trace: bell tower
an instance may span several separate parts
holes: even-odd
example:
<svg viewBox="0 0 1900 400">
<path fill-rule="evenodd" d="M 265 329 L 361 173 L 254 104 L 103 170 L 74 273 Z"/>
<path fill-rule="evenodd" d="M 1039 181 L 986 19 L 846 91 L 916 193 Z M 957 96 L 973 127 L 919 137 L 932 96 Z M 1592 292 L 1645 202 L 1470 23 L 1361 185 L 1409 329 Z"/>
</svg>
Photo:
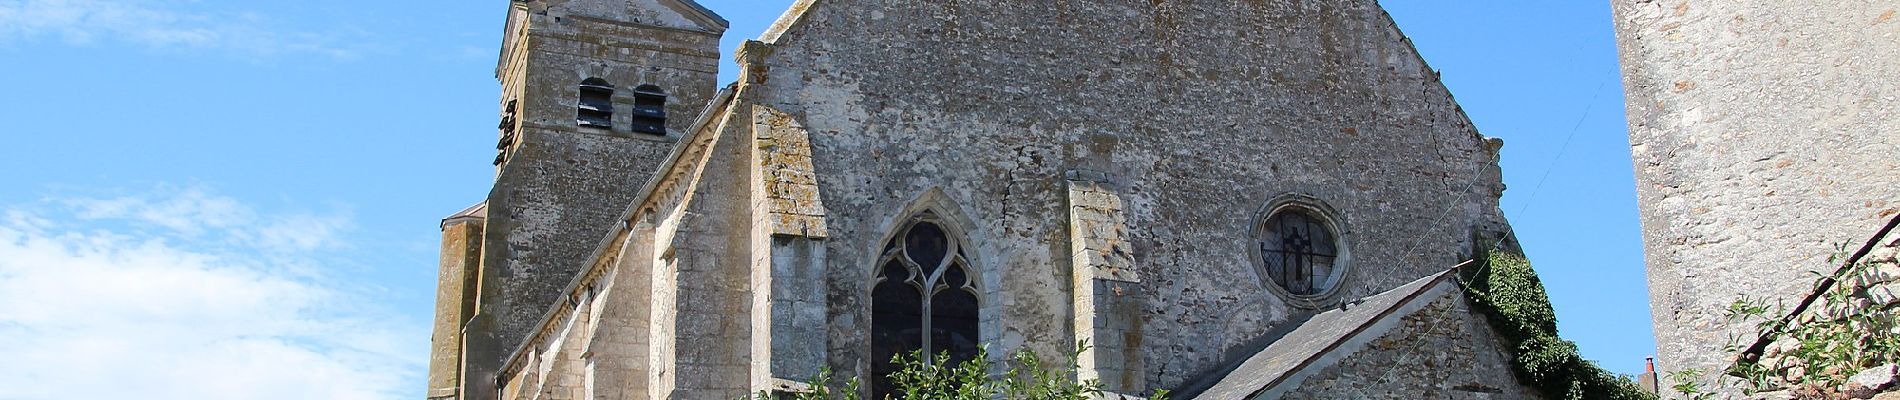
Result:
<svg viewBox="0 0 1900 400">
<path fill-rule="evenodd" d="M 510 0 L 496 76 L 502 86 L 494 185 L 483 203 L 452 218 L 456 227 L 478 220 L 482 229 L 466 229 L 478 236 L 456 241 L 454 252 L 445 247 L 438 301 L 457 302 L 455 306 L 439 305 L 429 381 L 429 399 L 494 399 L 497 369 L 554 303 L 647 181 L 716 93 L 720 40 L 729 23 L 691 0 Z"/>
</svg>

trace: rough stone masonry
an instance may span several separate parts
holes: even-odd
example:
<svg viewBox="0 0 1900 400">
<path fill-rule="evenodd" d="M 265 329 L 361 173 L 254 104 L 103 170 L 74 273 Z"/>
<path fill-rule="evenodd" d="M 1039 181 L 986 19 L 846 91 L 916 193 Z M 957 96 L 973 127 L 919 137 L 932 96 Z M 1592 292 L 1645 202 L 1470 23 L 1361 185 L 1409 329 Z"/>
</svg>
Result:
<svg viewBox="0 0 1900 400">
<path fill-rule="evenodd" d="M 1815 273 L 1834 271 L 1826 261 L 1838 244 L 1854 245 L 1900 210 L 1900 109 L 1900 20 L 1892 1 L 1756 1 L 1614 0 L 1615 22 L 1624 71 L 1631 142 L 1639 194 L 1660 368 L 1665 372 L 1698 369 L 1712 381 L 1728 360 L 1722 349 L 1732 335 L 1749 336 L 1748 327 L 1727 325 L 1722 311 L 1744 293 L 1790 304 L 1808 293 Z"/>
<path fill-rule="evenodd" d="M 732 398 L 762 390 L 791 391 L 823 369 L 875 380 L 880 355 L 928 347 L 961 353 L 986 343 L 996 359 L 1026 348 L 1057 356 L 1081 339 L 1095 344 L 1077 374 L 1101 379 L 1111 392 L 1132 396 L 1223 381 L 1239 394 L 1308 393 L 1319 398 L 1418 397 L 1444 392 L 1521 394 L 1494 338 L 1413 330 L 1445 324 L 1480 330 L 1483 316 L 1417 290 L 1449 291 L 1444 271 L 1511 235 L 1496 203 L 1504 188 L 1497 162 L 1502 142 L 1482 137 L 1388 15 L 1372 0 L 1179 2 L 1098 0 L 1054 2 L 799 0 L 768 32 L 739 49 L 740 80 L 721 92 L 712 85 L 712 49 L 725 23 L 687 0 L 512 1 L 502 72 L 505 105 L 501 170 L 486 210 L 480 266 L 445 263 L 444 273 L 478 277 L 476 300 L 475 316 L 435 349 L 461 355 L 456 387 L 431 393 L 442 398 Z M 1379 378 L 1340 367 L 1395 359 L 1440 368 L 1425 376 L 1472 380 L 1468 384 L 1344 385 Z M 1272 371 L 1317 379 L 1266 380 L 1240 363 L 1295 340 L 1313 356 Z M 663 91 L 667 135 L 641 137 L 634 122 L 654 118 L 654 90 Z M 598 100 L 603 88 L 594 77 L 612 85 L 611 103 Z M 1337 321 L 1337 330 L 1305 325 L 1312 320 Z M 607 112 L 612 126 L 588 126 Z"/>
</svg>

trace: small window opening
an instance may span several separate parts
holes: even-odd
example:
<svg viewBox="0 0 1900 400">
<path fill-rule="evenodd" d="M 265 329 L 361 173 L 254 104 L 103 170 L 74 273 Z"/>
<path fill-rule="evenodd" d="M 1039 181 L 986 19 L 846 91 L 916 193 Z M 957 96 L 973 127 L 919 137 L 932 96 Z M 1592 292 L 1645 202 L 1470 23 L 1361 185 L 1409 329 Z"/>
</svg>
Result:
<svg viewBox="0 0 1900 400">
<path fill-rule="evenodd" d="M 632 114 L 632 131 L 636 132 L 663 136 L 667 134 L 666 125 L 666 95 L 660 87 L 653 85 L 641 85 L 634 90 L 635 103 Z"/>
<path fill-rule="evenodd" d="M 1333 287 L 1336 263 L 1339 253 L 1336 235 L 1324 220 L 1307 210 L 1296 208 L 1277 212 L 1266 221 L 1260 241 L 1262 256 L 1268 274 L 1274 283 L 1295 295 L 1312 296 L 1324 293 Z"/>
<path fill-rule="evenodd" d="M 612 129 L 613 101 L 614 87 L 604 80 L 597 78 L 589 78 L 581 83 L 579 87 L 578 122 L 580 126 L 596 127 Z"/>
<path fill-rule="evenodd" d="M 516 126 L 516 119 L 519 109 L 517 100 L 509 100 L 504 110 L 503 116 L 498 126 L 501 138 L 499 140 L 496 147 L 498 154 L 492 164 L 499 165 L 506 161 L 507 155 L 510 148 L 515 144 L 517 139 Z"/>
</svg>

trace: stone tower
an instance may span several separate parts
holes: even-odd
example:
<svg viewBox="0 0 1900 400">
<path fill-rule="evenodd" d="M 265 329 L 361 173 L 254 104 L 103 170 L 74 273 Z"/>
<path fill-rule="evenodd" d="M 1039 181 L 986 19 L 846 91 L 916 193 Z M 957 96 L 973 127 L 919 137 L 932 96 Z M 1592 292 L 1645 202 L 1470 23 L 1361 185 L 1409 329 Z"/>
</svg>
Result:
<svg viewBox="0 0 1900 400">
<path fill-rule="evenodd" d="M 1724 347 L 1733 334 L 1747 344 L 1755 339 L 1751 326 L 1727 323 L 1724 311 L 1743 295 L 1792 306 L 1813 290 L 1814 273 L 1835 271 L 1828 259 L 1837 244 L 1860 245 L 1900 209 L 1900 113 L 1900 80 L 1900 48 L 1892 44 L 1900 32 L 1900 3 L 1871 1 L 1722 2 L 1614 0 L 1613 5 L 1627 98 L 1627 108 L 1645 241 L 1650 294 L 1661 372 L 1700 370 L 1712 382 L 1729 361 Z"/>
<path fill-rule="evenodd" d="M 716 92 L 719 40 L 729 23 L 690 0 L 512 0 L 509 9 L 496 75 L 502 87 L 495 184 L 483 203 L 444 221 L 445 237 L 428 397 L 433 398 L 494 398 L 495 370 L 555 301 L 623 214 L 635 195 Z"/>
</svg>

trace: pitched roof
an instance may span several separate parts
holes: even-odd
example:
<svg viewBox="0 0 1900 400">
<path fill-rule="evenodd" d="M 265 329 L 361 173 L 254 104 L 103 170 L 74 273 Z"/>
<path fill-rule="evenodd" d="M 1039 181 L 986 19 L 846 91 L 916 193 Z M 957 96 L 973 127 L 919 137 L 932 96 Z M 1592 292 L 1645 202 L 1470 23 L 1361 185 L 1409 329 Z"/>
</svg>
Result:
<svg viewBox="0 0 1900 400">
<path fill-rule="evenodd" d="M 1213 399 L 1224 400 L 1257 398 L 1286 384 L 1296 386 L 1304 377 L 1303 372 L 1316 372 L 1359 349 L 1351 343 L 1368 341 L 1383 335 L 1387 329 L 1379 329 L 1382 321 L 1397 320 L 1442 297 L 1447 290 L 1457 290 L 1453 277 L 1458 269 L 1454 268 L 1348 304 L 1344 307 L 1317 314 L 1256 352 L 1246 355 L 1241 362 L 1183 389 L 1184 399 Z"/>
<path fill-rule="evenodd" d="M 451 225 L 463 222 L 472 221 L 484 221 L 486 216 L 487 206 L 486 201 L 476 204 L 445 218 L 441 222 L 441 227 L 444 229 Z"/>
<path fill-rule="evenodd" d="M 691 10 L 698 18 L 710 23 L 716 27 L 720 32 L 730 27 L 730 22 L 711 10 L 693 0 L 669 0 L 675 3 L 682 5 Z"/>
</svg>

